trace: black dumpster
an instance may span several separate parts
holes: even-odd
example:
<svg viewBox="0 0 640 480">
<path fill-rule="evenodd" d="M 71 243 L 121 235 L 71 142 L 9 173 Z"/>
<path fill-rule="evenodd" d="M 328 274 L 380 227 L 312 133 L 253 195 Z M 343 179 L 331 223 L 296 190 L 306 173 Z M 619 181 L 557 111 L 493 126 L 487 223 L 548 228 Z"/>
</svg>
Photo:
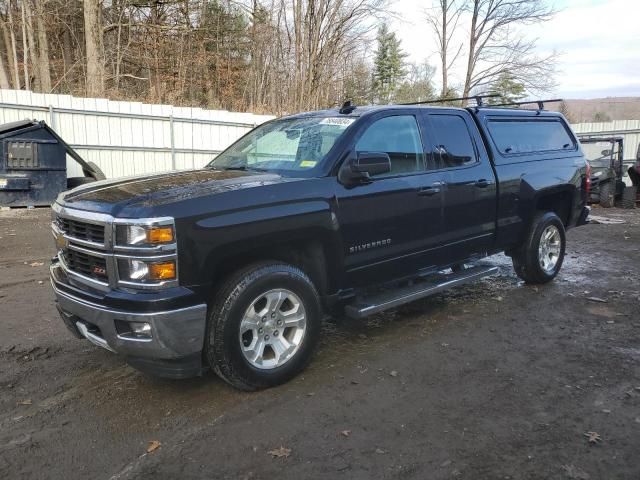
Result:
<svg viewBox="0 0 640 480">
<path fill-rule="evenodd" d="M 60 192 L 70 187 L 105 177 L 95 164 L 86 162 L 44 122 L 26 120 L 0 125 L 0 137 L 2 152 L 0 163 L 0 206 L 27 206 L 50 205 Z M 82 166 L 84 177 L 67 179 L 66 158 L 67 153 Z"/>
</svg>

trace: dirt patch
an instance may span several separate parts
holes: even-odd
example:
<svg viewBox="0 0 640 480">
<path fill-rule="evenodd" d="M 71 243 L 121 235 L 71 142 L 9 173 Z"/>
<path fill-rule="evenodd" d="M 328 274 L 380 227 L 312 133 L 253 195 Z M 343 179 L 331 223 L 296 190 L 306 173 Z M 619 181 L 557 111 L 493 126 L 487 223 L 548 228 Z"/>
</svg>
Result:
<svg viewBox="0 0 640 480">
<path fill-rule="evenodd" d="M 568 255 L 559 279 L 546 286 L 525 286 L 513 273 L 508 258 L 499 256 L 492 259 L 500 268 L 500 275 L 363 321 L 341 320 L 326 325 L 318 354 L 304 374 L 282 387 L 252 394 L 236 392 L 212 375 L 185 381 L 165 381 L 149 378 L 129 368 L 116 356 L 70 336 L 57 315 L 47 278 L 47 261 L 53 253 L 48 210 L 35 209 L 0 216 L 0 478 L 295 478 L 463 478 L 560 479 L 639 478 L 640 470 L 637 448 L 640 443 L 640 211 L 598 210 L 598 215 L 622 219 L 624 223 L 589 225 L 569 232 Z"/>
</svg>

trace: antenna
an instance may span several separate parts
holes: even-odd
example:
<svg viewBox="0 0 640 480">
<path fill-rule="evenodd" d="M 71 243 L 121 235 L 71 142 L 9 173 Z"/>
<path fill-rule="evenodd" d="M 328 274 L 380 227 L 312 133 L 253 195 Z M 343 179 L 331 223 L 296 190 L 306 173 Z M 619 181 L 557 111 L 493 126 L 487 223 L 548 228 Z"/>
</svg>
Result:
<svg viewBox="0 0 640 480">
<path fill-rule="evenodd" d="M 352 100 L 348 100 L 343 103 L 343 104 L 339 111 L 340 114 L 349 114 L 355 110 L 356 106 L 352 104 Z"/>
</svg>

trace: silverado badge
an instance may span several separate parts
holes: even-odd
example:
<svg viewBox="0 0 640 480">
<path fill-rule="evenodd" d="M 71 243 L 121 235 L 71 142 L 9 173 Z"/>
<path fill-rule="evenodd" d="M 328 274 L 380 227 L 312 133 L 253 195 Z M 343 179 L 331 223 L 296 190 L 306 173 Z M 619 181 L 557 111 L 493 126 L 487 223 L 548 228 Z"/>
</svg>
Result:
<svg viewBox="0 0 640 480">
<path fill-rule="evenodd" d="M 354 253 L 376 248 L 387 246 L 391 245 L 391 239 L 383 239 L 365 243 L 359 245 L 349 246 L 349 254 Z"/>
</svg>

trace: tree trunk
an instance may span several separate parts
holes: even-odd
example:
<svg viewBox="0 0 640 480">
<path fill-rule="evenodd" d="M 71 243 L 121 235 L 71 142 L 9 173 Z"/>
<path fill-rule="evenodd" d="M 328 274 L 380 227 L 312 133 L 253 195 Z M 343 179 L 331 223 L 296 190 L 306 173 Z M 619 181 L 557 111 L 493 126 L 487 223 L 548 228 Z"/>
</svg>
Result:
<svg viewBox="0 0 640 480">
<path fill-rule="evenodd" d="M 10 6 L 8 6 L 8 13 L 9 23 L 4 22 L 2 23 L 3 35 L 7 53 L 7 57 L 9 69 L 12 75 L 13 85 L 13 89 L 20 89 L 21 85 L 20 84 L 19 69 L 17 57 L 15 36 L 13 32 L 13 20 Z"/>
<path fill-rule="evenodd" d="M 35 81 L 34 90 L 38 91 L 42 91 L 40 69 L 40 62 L 37 47 L 35 40 L 33 23 L 32 19 L 33 17 L 30 0 L 23 0 L 21 5 L 24 5 L 26 19 L 27 33 L 27 37 L 29 48 L 29 57 L 31 58 L 32 72 Z"/>
<path fill-rule="evenodd" d="M 441 49 L 442 71 L 442 84 L 441 97 L 444 98 L 446 97 L 448 90 L 448 76 L 447 53 L 448 46 L 447 43 L 447 0 L 441 1 L 442 15 L 442 26 Z"/>
<path fill-rule="evenodd" d="M 36 0 L 37 23 L 38 35 L 39 58 L 41 90 L 45 93 L 50 93 L 52 89 L 51 82 L 49 50 L 47 33 L 45 21 L 45 6 L 46 0 Z"/>
<path fill-rule="evenodd" d="M 476 46 L 477 38 L 477 30 L 479 11 L 479 0 L 474 0 L 473 5 L 473 11 L 469 39 L 469 48 L 467 66 L 463 93 L 462 97 L 468 97 L 470 92 L 472 78 L 475 67 Z"/>
<path fill-rule="evenodd" d="M 10 87 L 7 71 L 4 64 L 4 61 L 1 54 L 0 55 L 0 88 L 5 89 L 9 89 Z M 6 50 L 8 51 L 8 47 Z"/>
<path fill-rule="evenodd" d="M 98 97 L 104 95 L 104 55 L 100 0 L 83 0 L 84 10 L 85 41 L 86 47 L 86 92 L 88 96 Z"/>
<path fill-rule="evenodd" d="M 23 1 L 21 6 L 22 22 L 22 32 L 23 54 L 23 64 L 25 84 L 25 89 L 30 91 L 31 87 L 28 66 L 28 47 L 26 29 L 26 23 L 25 4 Z"/>
</svg>

